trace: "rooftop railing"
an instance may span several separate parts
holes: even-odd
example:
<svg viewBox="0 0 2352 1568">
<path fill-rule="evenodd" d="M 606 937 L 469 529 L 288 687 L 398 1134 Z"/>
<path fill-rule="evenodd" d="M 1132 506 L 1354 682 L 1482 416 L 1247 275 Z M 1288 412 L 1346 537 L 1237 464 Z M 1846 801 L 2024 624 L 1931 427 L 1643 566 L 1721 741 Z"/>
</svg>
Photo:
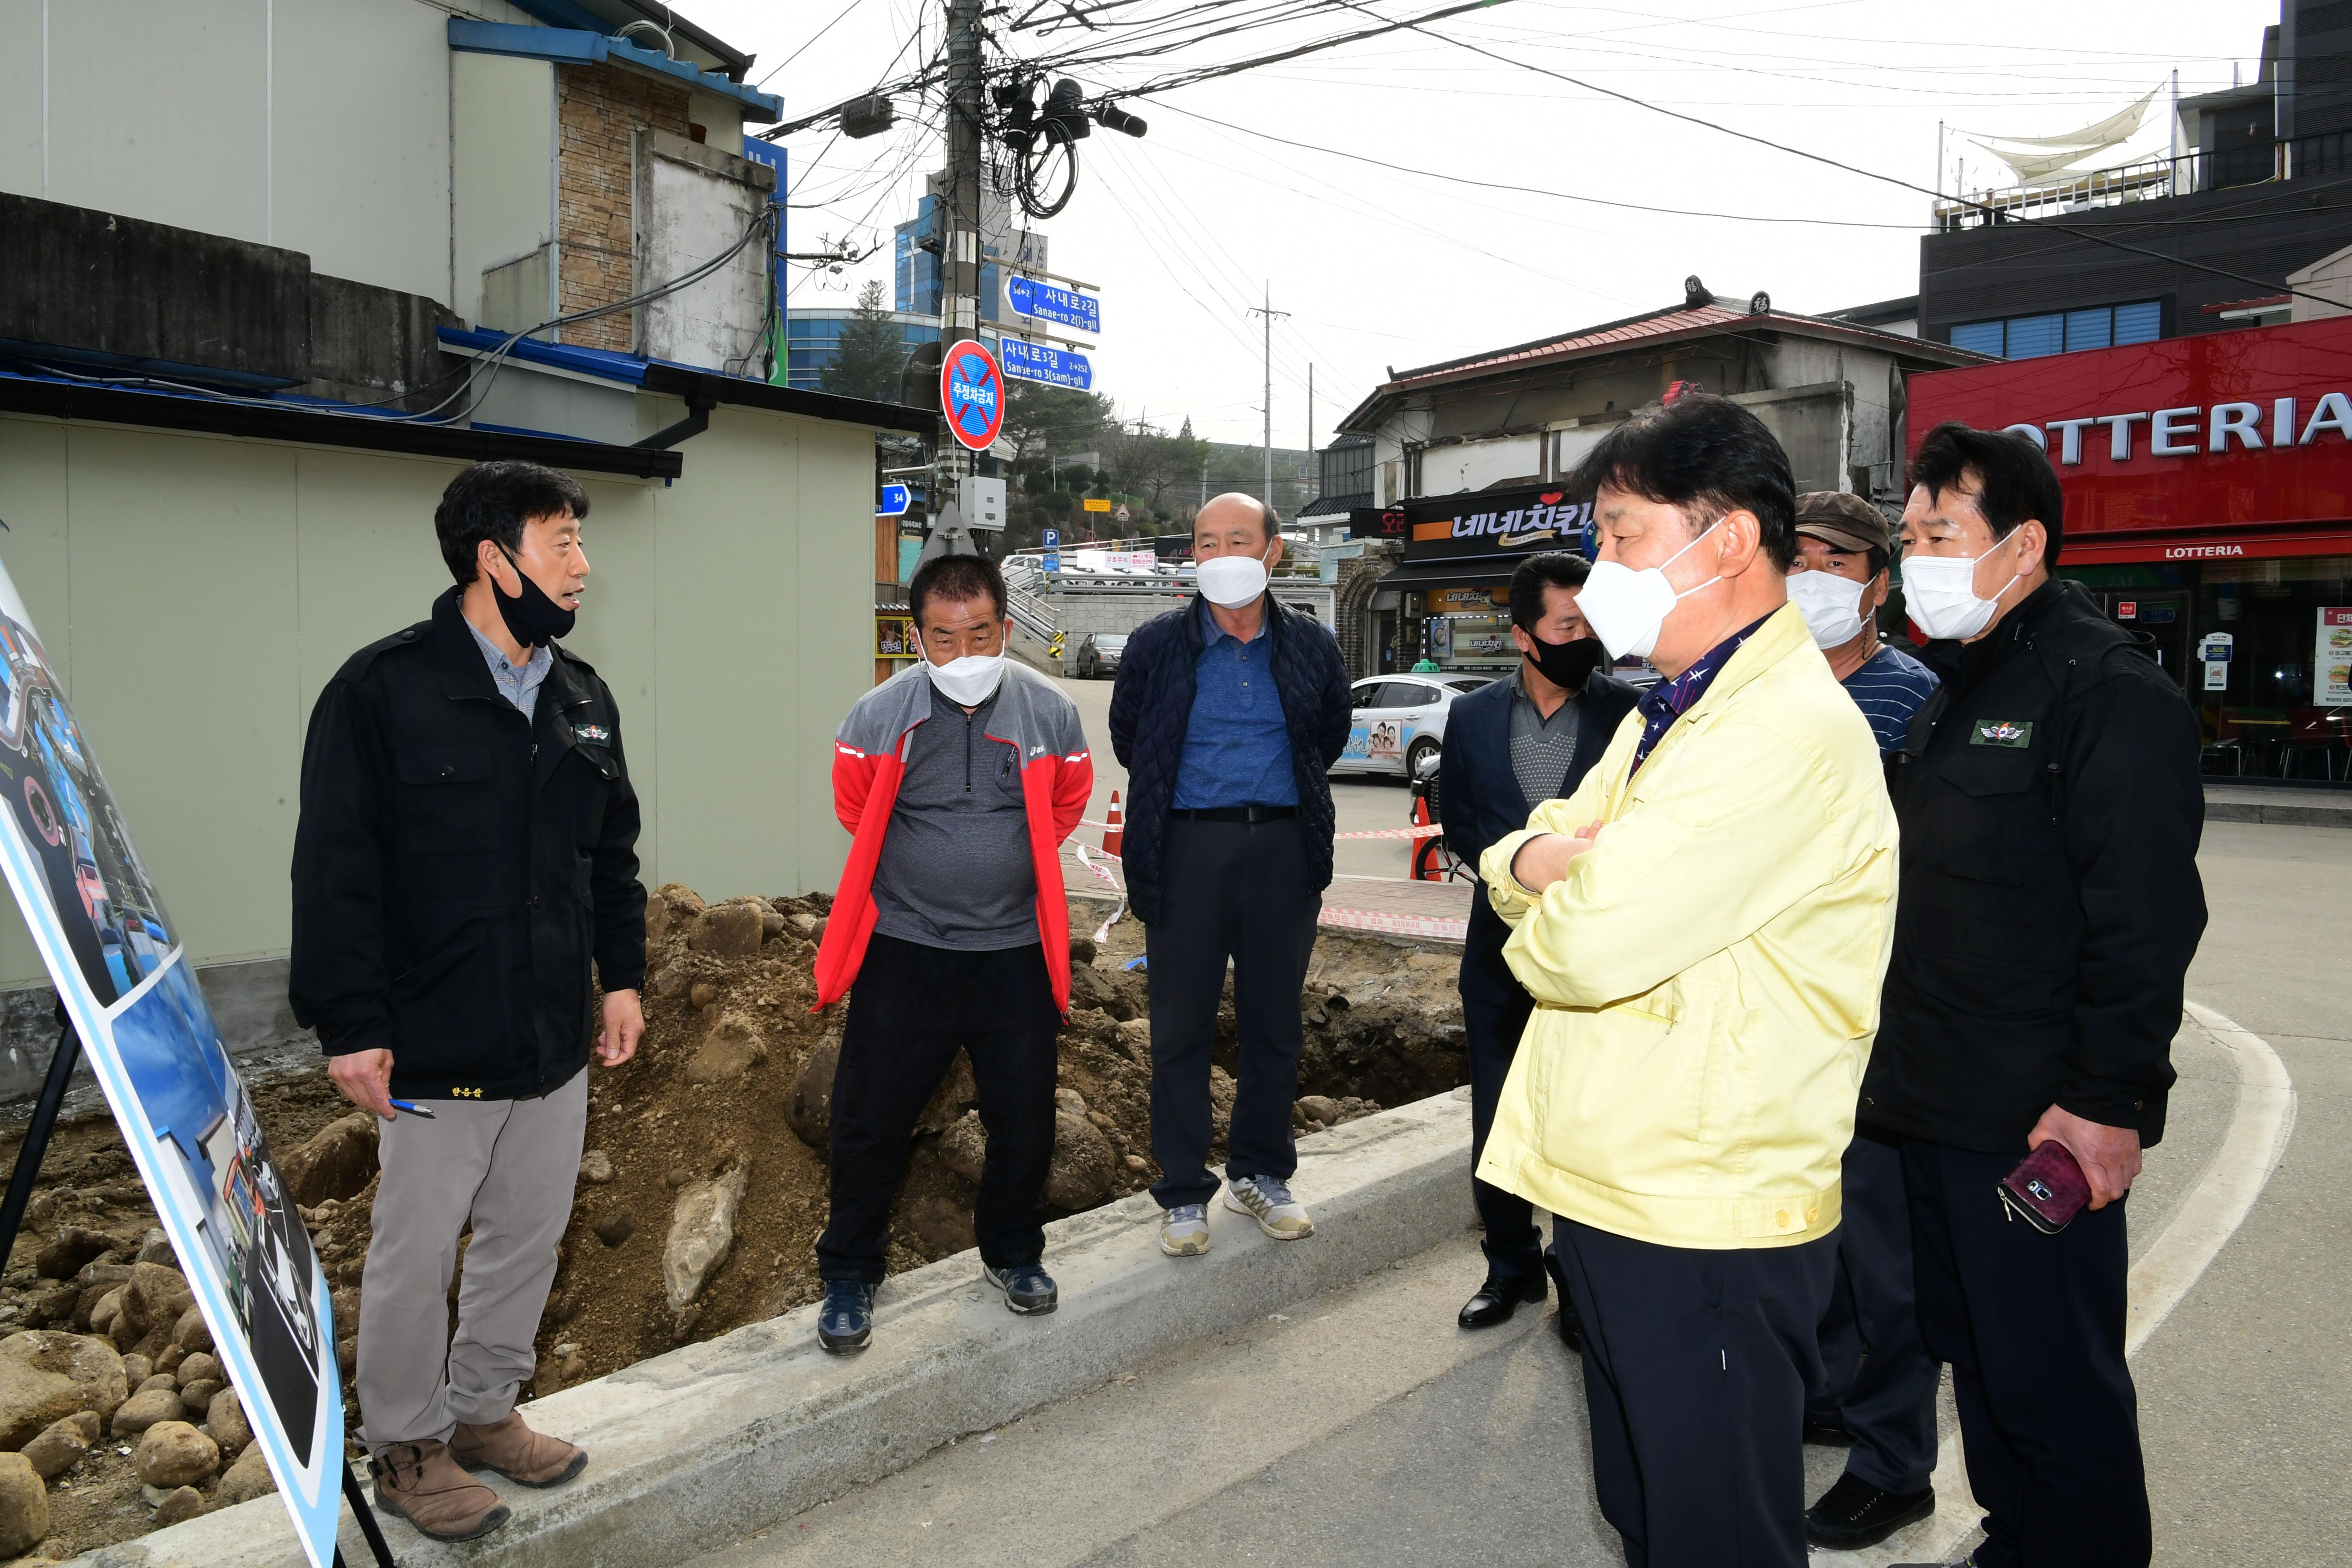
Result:
<svg viewBox="0 0 2352 1568">
<path fill-rule="evenodd" d="M 1953 232 L 2006 222 L 2031 222 L 2139 202 L 2262 184 L 2352 174 L 2352 132 L 2332 132 L 2248 147 L 2150 159 L 2032 184 L 1994 189 L 1934 201 L 1932 226 L 1937 232 Z"/>
</svg>

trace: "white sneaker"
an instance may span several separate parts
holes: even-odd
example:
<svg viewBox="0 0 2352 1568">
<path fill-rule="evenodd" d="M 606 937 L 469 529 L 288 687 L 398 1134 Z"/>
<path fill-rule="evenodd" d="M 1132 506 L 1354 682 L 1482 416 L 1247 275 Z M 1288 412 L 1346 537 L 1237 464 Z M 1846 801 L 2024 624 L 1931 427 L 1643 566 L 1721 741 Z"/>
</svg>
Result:
<svg viewBox="0 0 2352 1568">
<path fill-rule="evenodd" d="M 1311 1236 L 1315 1229 L 1303 1205 L 1293 1198 L 1285 1182 L 1278 1178 L 1260 1175 L 1239 1178 L 1229 1183 L 1224 1202 L 1229 1209 L 1254 1217 L 1266 1236 L 1282 1240 L 1300 1239 Z"/>
<path fill-rule="evenodd" d="M 1165 1212 L 1160 1241 L 1162 1251 L 1172 1257 L 1203 1256 L 1211 1247 L 1211 1237 L 1204 1205 L 1181 1205 Z"/>
</svg>

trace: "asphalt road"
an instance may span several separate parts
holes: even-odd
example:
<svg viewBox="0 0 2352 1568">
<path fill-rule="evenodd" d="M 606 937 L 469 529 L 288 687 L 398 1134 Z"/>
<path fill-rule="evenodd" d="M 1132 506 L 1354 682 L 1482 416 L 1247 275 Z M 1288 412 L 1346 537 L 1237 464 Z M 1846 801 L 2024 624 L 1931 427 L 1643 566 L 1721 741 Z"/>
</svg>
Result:
<svg viewBox="0 0 2352 1568">
<path fill-rule="evenodd" d="M 1468 1236 L 1238 1333 L 1171 1352 L 1097 1391 L 937 1451 L 908 1469 L 707 1558 L 698 1568 L 917 1563 L 1135 1565 L 1263 1562 L 1301 1568 L 1444 1563 L 1586 1568 L 1622 1561 L 1592 1501 L 1579 1369 L 1552 1335 L 1549 1311 L 1477 1336 L 1453 1328 L 1453 1313 L 1481 1276 L 1474 1237 Z M 2352 1561 L 2352 1357 L 2343 1331 L 2352 1268 L 2345 1191 L 2352 1183 L 2352 1029 L 2344 958 L 2352 935 L 2352 831 L 2213 823 L 2201 858 L 2211 917 L 2189 994 L 2269 1043 L 2294 1082 L 2293 1136 L 2266 1187 L 2135 1360 L 2160 1563 L 2232 1565 Z M 2134 1258 L 2180 1247 L 2174 1216 L 2251 1184 L 2238 1151 L 2246 1113 L 2238 1058 L 2193 1026 L 2179 1040 L 2170 1124 L 2131 1200 Z M 1401 819 L 1405 792 L 1390 784 L 1340 785 L 1342 829 Z M 1100 752 L 1101 799 L 1119 779 L 1101 727 L 1108 684 L 1071 683 Z M 1925 1557 L 1935 1543 L 1911 1531 L 1865 1556 L 1816 1555 L 1821 1568 L 1864 1568 Z M 1843 1462 L 1837 1450 L 1808 1450 L 1810 1490 L 1825 1489 Z"/>
</svg>

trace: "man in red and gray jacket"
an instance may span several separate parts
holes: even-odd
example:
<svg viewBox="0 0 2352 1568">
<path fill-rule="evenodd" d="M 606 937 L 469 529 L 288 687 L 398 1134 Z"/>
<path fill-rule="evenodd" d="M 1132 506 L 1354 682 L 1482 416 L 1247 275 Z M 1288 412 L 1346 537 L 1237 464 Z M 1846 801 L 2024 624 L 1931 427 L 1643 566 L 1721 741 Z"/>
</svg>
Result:
<svg viewBox="0 0 2352 1568">
<path fill-rule="evenodd" d="M 831 1102 L 831 1217 L 816 1246 L 824 1289 L 819 1343 L 837 1354 L 862 1349 L 871 1337 L 873 1289 L 884 1279 L 889 1211 L 903 1177 L 913 1125 L 961 1047 L 971 1058 L 988 1145 L 973 1219 L 985 1277 L 1016 1314 L 1052 1312 L 1058 1293 L 1042 1264 L 1044 1195 L 1055 1139 L 1056 1035 L 1070 997 L 1069 949 L 1059 847 L 1077 825 L 1092 788 L 1092 766 L 1076 709 L 1048 679 L 1005 657 L 1005 589 L 995 565 L 977 556 L 944 556 L 919 568 L 907 592 L 923 658 L 856 701 L 837 733 L 834 772 L 836 814 L 855 838 L 815 963 L 819 1007 L 852 991 Z"/>
</svg>

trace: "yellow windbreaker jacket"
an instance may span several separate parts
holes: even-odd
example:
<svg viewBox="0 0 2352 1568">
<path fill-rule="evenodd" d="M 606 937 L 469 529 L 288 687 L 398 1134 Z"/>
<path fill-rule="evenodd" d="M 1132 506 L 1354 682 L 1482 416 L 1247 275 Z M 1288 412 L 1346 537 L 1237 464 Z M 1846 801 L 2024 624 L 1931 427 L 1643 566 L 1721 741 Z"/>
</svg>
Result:
<svg viewBox="0 0 2352 1568">
<path fill-rule="evenodd" d="M 1637 1240 L 1688 1248 L 1765 1247 L 1808 1241 L 1839 1224 L 1841 1158 L 1851 1135 L 1894 933 L 1897 833 L 1873 733 L 1790 605 L 1776 612 L 1732 657 L 1696 704 L 1667 731 L 1638 773 L 1627 778 L 1643 719 L 1630 714 L 1572 797 L 1539 805 L 1526 829 L 1492 846 L 1480 866 L 1493 907 L 1513 928 L 1505 960 L 1538 1003 L 1504 1089 L 1477 1174 L 1560 1215 Z M 1536 833 L 1572 834 L 1596 819 L 1608 825 L 1562 880 L 1537 897 L 1509 875 L 1513 856 Z"/>
</svg>

